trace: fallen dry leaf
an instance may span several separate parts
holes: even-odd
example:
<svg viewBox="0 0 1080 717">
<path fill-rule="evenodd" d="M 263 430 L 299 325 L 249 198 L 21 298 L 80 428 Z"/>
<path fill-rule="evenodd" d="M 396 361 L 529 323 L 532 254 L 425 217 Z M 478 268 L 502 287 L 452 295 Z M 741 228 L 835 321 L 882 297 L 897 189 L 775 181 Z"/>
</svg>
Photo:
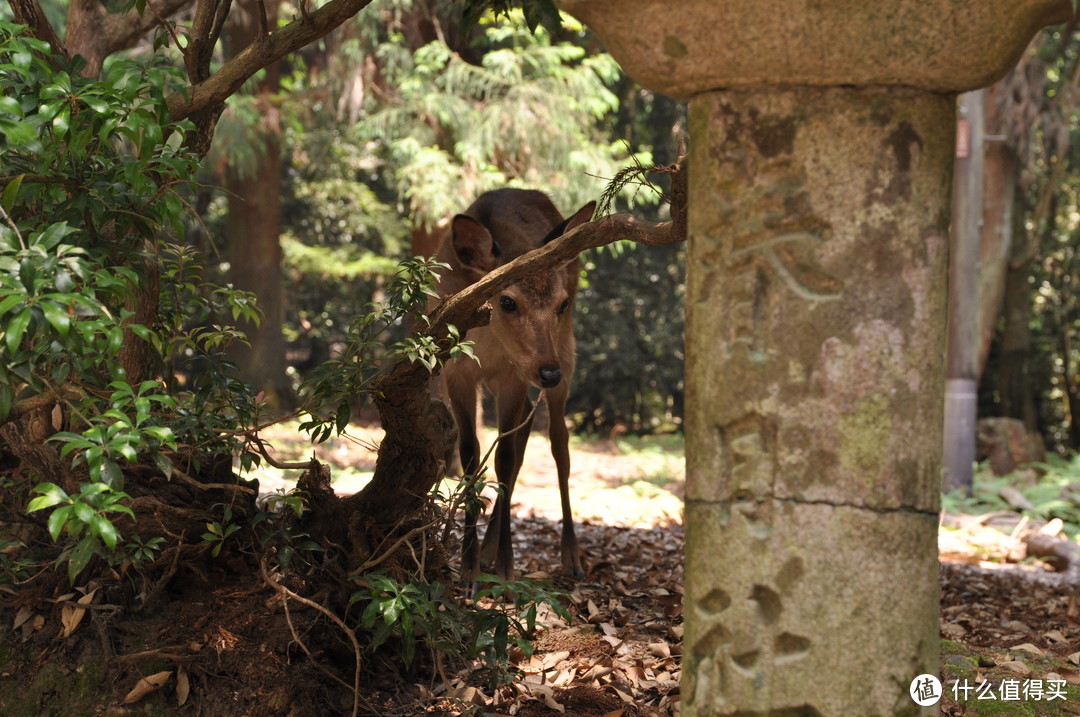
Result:
<svg viewBox="0 0 1080 717">
<path fill-rule="evenodd" d="M 1030 643 L 1024 643 L 1008 648 L 1011 650 L 1022 651 L 1041 656 L 1045 656 L 1045 651 Z"/>
<path fill-rule="evenodd" d="M 177 685 L 176 689 L 179 706 L 183 706 L 186 702 L 189 696 L 190 690 L 190 684 L 188 676 L 183 667 L 178 670 L 177 677 Z"/>
<path fill-rule="evenodd" d="M 17 612 L 12 625 L 13 629 L 17 629 L 21 626 L 34 615 L 34 609 L 24 605 Z"/>
<path fill-rule="evenodd" d="M 1028 675 L 1031 671 L 1030 667 L 1022 661 L 1018 660 L 1012 660 L 999 663 L 998 666 L 1020 675 Z"/>
<path fill-rule="evenodd" d="M 1044 637 L 1048 640 L 1057 643 L 1065 643 L 1069 640 L 1062 634 L 1060 630 L 1052 630 L 1044 633 Z"/>
<path fill-rule="evenodd" d="M 63 606 L 61 610 L 61 618 L 62 628 L 61 639 L 69 637 L 77 628 L 83 619 L 87 611 L 85 608 L 72 605 L 69 603 Z M 84 595 L 78 599 L 77 605 L 82 606 L 91 604 L 98 589 L 95 589 Z"/>
<path fill-rule="evenodd" d="M 141 678 L 134 687 L 123 700 L 123 704 L 133 704 L 141 700 L 150 694 L 164 686 L 172 675 L 173 671 L 169 670 L 156 673 L 148 677 Z"/>
</svg>

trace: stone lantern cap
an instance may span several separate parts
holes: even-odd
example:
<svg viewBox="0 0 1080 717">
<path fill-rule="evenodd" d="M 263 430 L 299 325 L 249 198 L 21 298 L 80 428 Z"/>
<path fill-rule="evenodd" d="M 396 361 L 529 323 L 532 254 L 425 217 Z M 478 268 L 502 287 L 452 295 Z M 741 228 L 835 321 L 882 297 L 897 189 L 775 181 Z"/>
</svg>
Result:
<svg viewBox="0 0 1080 717">
<path fill-rule="evenodd" d="M 1071 0 L 674 0 L 557 0 L 557 5 L 591 27 L 628 74 L 648 88 L 682 99 L 711 90 L 762 85 L 871 86 L 908 86 L 936 92 L 961 92 L 992 84 L 1016 63 L 1036 29 L 1071 18 Z"/>
</svg>

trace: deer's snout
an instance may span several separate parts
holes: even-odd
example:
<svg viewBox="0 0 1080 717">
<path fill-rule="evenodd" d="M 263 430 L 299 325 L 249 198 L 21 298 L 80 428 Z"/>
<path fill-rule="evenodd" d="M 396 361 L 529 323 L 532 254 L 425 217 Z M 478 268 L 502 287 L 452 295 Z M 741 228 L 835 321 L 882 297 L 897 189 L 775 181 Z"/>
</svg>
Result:
<svg viewBox="0 0 1080 717">
<path fill-rule="evenodd" d="M 540 385 L 543 388 L 552 388 L 558 385 L 562 379 L 562 374 L 560 366 L 556 364 L 547 364 L 540 367 L 538 372 Z"/>
</svg>

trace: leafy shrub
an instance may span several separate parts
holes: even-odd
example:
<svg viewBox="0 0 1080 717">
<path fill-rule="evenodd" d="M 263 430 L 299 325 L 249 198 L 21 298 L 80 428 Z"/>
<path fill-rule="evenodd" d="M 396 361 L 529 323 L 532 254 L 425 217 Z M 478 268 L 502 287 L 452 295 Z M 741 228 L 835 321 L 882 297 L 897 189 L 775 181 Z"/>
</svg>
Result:
<svg viewBox="0 0 1080 717">
<path fill-rule="evenodd" d="M 355 580 L 360 589 L 351 596 L 350 605 L 359 604 L 363 606 L 359 625 L 373 633 L 368 649 L 375 650 L 392 639 L 397 643 L 402 661 L 407 668 L 415 663 L 418 647 L 426 647 L 436 661 L 451 656 L 479 662 L 475 672 L 485 677 L 490 689 L 509 682 L 512 675 L 511 650 L 516 647 L 526 658 L 534 652 L 531 638 L 535 630 L 538 607 L 543 603 L 565 620 L 570 621 L 569 613 L 559 599 L 560 594 L 540 584 L 529 581 L 504 581 L 492 575 L 481 575 L 478 580 L 485 586 L 476 593 L 474 603 L 464 605 L 452 595 L 442 583 L 411 582 L 402 583 L 384 573 L 371 573 Z M 495 600 L 503 598 L 516 601 L 514 605 L 499 605 Z"/>
<path fill-rule="evenodd" d="M 199 387 L 169 394 L 163 382 L 129 375 L 123 351 L 142 341 L 152 366 L 163 367 L 177 350 L 196 350 L 212 358 L 236 333 L 220 325 L 185 333 L 186 317 L 213 314 L 256 315 L 250 296 L 193 282 L 191 256 L 166 244 L 185 230 L 186 198 L 199 161 L 183 144 L 191 123 L 170 120 L 164 96 L 183 79 L 178 70 L 160 62 L 108 62 L 101 81 L 81 77 L 82 58 L 69 61 L 52 55 L 46 43 L 24 35 L 18 26 L 0 22 L 0 132 L 6 140 L 0 166 L 0 422 L 20 419 L 33 405 L 55 405 L 53 423 L 71 424 L 50 438 L 63 444 L 58 458 L 87 480 L 74 489 L 56 484 L 57 477 L 41 475 L 28 511 L 52 509 L 47 523 L 53 539 L 75 542 L 65 553 L 72 581 L 96 554 L 110 554 L 121 540 L 112 519 L 132 511 L 124 506 L 124 466 L 145 461 L 171 477 L 182 446 L 201 446 L 184 456 L 184 469 L 198 472 L 201 456 L 227 453 L 239 443 L 234 430 L 221 437 L 223 425 L 233 429 L 254 413 L 251 395 L 225 377 L 225 366 L 211 361 Z"/>
</svg>

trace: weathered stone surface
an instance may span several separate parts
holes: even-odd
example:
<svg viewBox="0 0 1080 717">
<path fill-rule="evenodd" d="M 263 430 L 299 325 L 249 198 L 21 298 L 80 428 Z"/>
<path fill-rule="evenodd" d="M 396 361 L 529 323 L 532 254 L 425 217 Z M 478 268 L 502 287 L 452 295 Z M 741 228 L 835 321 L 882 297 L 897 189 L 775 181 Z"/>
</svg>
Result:
<svg viewBox="0 0 1080 717">
<path fill-rule="evenodd" d="M 937 672 L 938 644 L 937 626 L 938 570 L 936 555 L 937 515 L 898 512 L 882 513 L 851 507 L 769 500 L 726 503 L 692 503 L 687 506 L 686 622 L 682 694 L 693 715 L 879 716 L 937 714 L 936 707 L 923 713 L 908 697 L 907 686 L 916 675 Z"/>
<path fill-rule="evenodd" d="M 776 91 L 711 93 L 691 101 L 691 135 L 707 140 L 693 144 L 691 161 L 687 357 L 688 500 L 709 502 L 770 498 L 862 505 L 881 510 L 938 510 L 948 202 L 948 164 L 952 146 L 952 102 L 946 97 L 910 90 L 796 88 Z"/>
<path fill-rule="evenodd" d="M 949 186 L 953 111 L 952 98 L 910 89 L 804 87 L 707 93 L 690 101 L 691 137 L 687 349 L 687 675 L 690 680 L 684 715 L 833 715 L 922 714 L 907 694 L 907 684 L 921 672 L 936 673 L 936 530 L 939 505 Z"/>
<path fill-rule="evenodd" d="M 1070 0 L 704 0 L 560 0 L 560 6 L 589 24 L 631 77 L 653 90 L 690 100 L 690 184 L 687 319 L 687 577 L 683 715 L 687 717 L 834 717 L 937 714 L 937 707 L 918 708 L 908 695 L 909 682 L 921 673 L 936 673 L 937 609 L 936 532 L 940 485 L 948 216 L 953 155 L 954 93 L 990 84 L 1013 64 L 1037 28 L 1070 17 Z"/>
<path fill-rule="evenodd" d="M 977 426 L 977 440 L 976 461 L 988 460 L 992 471 L 996 475 L 1002 476 L 1013 472 L 1026 465 L 1046 460 L 1046 450 L 1040 434 L 1028 432 L 1023 422 L 1017 419 L 1001 417 L 979 419 Z"/>
<path fill-rule="evenodd" d="M 914 87 L 942 92 L 960 92 L 992 84 L 1015 63 L 1037 28 L 1071 17 L 1070 0 L 682 0 L 672 3 L 649 0 L 559 0 L 557 5 L 589 25 L 627 72 L 646 87 L 681 99 L 716 89 L 773 85 L 884 85 Z"/>
</svg>

